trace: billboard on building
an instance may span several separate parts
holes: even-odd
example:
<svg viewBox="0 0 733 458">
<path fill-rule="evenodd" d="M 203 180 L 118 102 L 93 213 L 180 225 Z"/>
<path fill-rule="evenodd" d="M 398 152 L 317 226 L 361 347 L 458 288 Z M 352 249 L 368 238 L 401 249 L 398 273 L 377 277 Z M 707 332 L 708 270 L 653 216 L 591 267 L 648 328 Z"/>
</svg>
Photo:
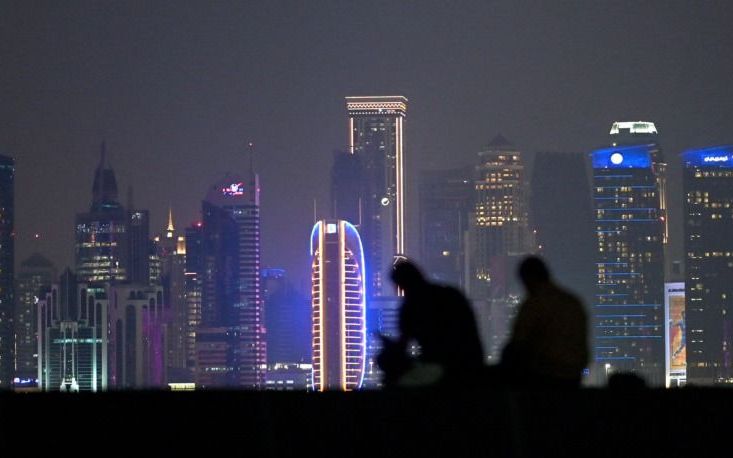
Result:
<svg viewBox="0 0 733 458">
<path fill-rule="evenodd" d="M 684 384 L 686 380 L 686 333 L 685 310 L 685 285 L 682 281 L 681 282 L 665 283 L 665 316 L 666 327 L 665 332 L 666 354 L 666 386 L 678 386 Z"/>
</svg>

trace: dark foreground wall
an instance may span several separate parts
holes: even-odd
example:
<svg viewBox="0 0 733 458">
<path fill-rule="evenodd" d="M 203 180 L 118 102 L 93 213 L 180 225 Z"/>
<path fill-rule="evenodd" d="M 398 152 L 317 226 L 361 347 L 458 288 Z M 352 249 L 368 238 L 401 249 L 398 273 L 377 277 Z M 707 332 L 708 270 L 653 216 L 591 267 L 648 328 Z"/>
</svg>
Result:
<svg viewBox="0 0 733 458">
<path fill-rule="evenodd" d="M 576 392 L 447 392 L 430 391 L 338 393 L 204 392 L 138 392 L 94 394 L 0 394 L 0 456 L 174 456 L 228 457 L 329 456 L 367 456 L 378 458 L 393 456 L 567 456 L 571 454 L 586 456 L 733 456 L 733 390 L 691 389 L 616 392 L 603 390 L 583 390 Z"/>
</svg>

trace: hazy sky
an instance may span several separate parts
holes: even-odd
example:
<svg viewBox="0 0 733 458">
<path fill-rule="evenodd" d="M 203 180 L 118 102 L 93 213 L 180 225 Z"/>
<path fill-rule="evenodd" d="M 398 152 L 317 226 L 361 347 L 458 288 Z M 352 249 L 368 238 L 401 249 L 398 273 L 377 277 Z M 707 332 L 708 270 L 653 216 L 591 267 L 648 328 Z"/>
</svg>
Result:
<svg viewBox="0 0 733 458">
<path fill-rule="evenodd" d="M 331 151 L 346 145 L 345 95 L 403 94 L 409 98 L 406 138 L 409 232 L 415 234 L 415 179 L 421 169 L 472 164 L 480 147 L 499 131 L 530 155 L 537 151 L 586 151 L 605 143 L 612 120 L 655 120 L 677 181 L 676 154 L 687 147 L 733 142 L 733 30 L 733 2 L 471 1 L 273 1 L 37 2 L 0 0 L 0 152 L 17 158 L 16 215 L 18 261 L 39 250 L 61 266 L 73 263 L 73 215 L 89 207 L 93 174 L 104 139 L 124 200 L 128 186 L 133 186 L 136 206 L 151 209 L 153 232 L 162 227 L 170 203 L 179 229 L 197 219 L 206 187 L 226 172 L 246 169 L 246 142 L 255 142 L 262 189 L 263 262 L 267 266 L 285 267 L 299 281 L 307 277 L 307 241 L 312 223 L 314 197 L 326 208 Z M 682 199 L 677 185 L 673 199 Z"/>
</svg>

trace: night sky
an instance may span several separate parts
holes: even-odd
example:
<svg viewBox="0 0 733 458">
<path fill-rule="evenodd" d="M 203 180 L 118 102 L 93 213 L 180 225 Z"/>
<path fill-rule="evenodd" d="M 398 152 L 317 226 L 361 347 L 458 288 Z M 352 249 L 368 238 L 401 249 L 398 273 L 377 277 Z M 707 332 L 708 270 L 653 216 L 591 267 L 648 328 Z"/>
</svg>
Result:
<svg viewBox="0 0 733 458">
<path fill-rule="evenodd" d="M 403 94 L 410 99 L 406 127 L 408 235 L 415 234 L 416 178 L 420 169 L 472 165 L 481 146 L 500 131 L 530 157 L 536 151 L 586 151 L 604 144 L 613 120 L 648 120 L 656 122 L 672 167 L 673 201 L 681 202 L 677 153 L 690 147 L 733 142 L 733 29 L 733 2 L 595 2 L 384 1 L 94 2 L 33 2 L 0 0 L 0 151 L 17 159 L 16 205 L 17 261 L 39 250 L 60 266 L 72 265 L 74 213 L 88 210 L 100 143 L 106 139 L 109 159 L 115 170 L 123 203 L 132 185 L 136 207 L 151 209 L 153 233 L 162 229 L 170 203 L 179 229 L 197 220 L 207 187 L 227 171 L 247 170 L 246 143 L 254 141 L 262 191 L 263 265 L 286 268 L 298 283 L 307 278 L 307 240 L 313 220 L 313 198 L 326 215 L 332 150 L 345 147 L 347 128 L 343 96 Z M 680 245 L 681 232 L 675 231 L 673 243 Z M 418 249 L 413 238 L 407 250 Z"/>
</svg>

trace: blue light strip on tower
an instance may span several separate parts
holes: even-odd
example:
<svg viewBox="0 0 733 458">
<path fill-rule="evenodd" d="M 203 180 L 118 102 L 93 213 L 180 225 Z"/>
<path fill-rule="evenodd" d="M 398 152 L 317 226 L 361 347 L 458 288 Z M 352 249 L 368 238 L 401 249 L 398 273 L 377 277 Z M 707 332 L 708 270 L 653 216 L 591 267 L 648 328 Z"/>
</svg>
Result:
<svg viewBox="0 0 733 458">
<path fill-rule="evenodd" d="M 686 167 L 698 167 L 721 168 L 733 168 L 733 145 L 722 145 L 718 146 L 686 151 L 682 153 L 683 160 Z"/>
</svg>

